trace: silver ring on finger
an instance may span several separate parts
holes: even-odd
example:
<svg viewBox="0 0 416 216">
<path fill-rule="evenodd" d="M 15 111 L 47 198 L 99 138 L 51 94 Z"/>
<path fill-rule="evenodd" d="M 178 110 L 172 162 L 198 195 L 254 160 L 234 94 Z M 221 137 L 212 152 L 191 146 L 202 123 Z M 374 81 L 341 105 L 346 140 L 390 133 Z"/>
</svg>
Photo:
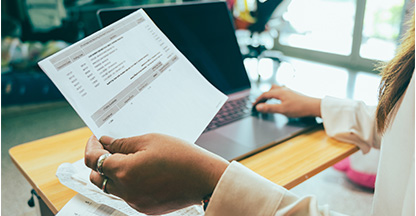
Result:
<svg viewBox="0 0 416 216">
<path fill-rule="evenodd" d="M 108 194 L 107 189 L 108 178 L 106 177 L 105 177 L 101 188 L 103 192 Z"/>
<path fill-rule="evenodd" d="M 104 176 L 103 169 L 103 164 L 106 158 L 107 158 L 112 155 L 110 154 L 112 153 L 106 153 L 102 155 L 98 158 L 97 162 L 97 166 L 96 169 L 99 174 L 103 176 Z"/>
</svg>

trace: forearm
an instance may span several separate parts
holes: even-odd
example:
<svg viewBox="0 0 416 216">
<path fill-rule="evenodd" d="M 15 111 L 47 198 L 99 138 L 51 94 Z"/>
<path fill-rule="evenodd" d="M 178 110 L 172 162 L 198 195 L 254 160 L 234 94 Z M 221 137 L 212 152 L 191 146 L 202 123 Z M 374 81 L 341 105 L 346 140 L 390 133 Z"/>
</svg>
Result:
<svg viewBox="0 0 416 216">
<path fill-rule="evenodd" d="M 310 113 L 305 116 L 308 116 L 321 117 L 321 102 L 322 100 L 318 98 L 306 97 L 308 107 L 304 110 L 309 110 Z"/>
</svg>

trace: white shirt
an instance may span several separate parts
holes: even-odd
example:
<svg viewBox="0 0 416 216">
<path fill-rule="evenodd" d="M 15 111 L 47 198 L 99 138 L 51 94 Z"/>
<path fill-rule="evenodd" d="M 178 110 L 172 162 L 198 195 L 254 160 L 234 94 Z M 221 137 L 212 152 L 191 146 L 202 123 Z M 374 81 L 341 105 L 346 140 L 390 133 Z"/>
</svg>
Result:
<svg viewBox="0 0 416 216">
<path fill-rule="evenodd" d="M 401 99 L 397 113 L 391 125 L 387 130 L 382 140 L 377 135 L 375 125 L 375 116 L 374 107 L 368 107 L 364 103 L 350 100 L 344 100 L 328 97 L 324 98 L 321 103 L 321 111 L 326 133 L 330 136 L 342 141 L 353 143 L 360 147 L 363 152 L 368 152 L 371 147 L 377 148 L 381 146 L 380 161 L 377 173 L 372 215 L 396 215 L 415 215 L 415 180 L 414 176 L 415 154 L 415 73 L 404 95 Z M 330 206 L 319 206 L 315 196 L 299 197 L 282 187 L 260 176 L 237 162 L 233 161 L 223 174 L 214 191 L 205 215 L 225 215 L 229 216 L 256 215 L 342 215 L 342 214 L 330 211 Z"/>
</svg>

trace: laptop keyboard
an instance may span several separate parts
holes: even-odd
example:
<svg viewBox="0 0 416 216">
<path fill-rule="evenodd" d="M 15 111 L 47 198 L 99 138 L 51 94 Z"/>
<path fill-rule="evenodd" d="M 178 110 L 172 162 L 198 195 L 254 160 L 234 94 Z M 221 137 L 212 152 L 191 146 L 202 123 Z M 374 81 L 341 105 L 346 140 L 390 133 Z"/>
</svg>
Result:
<svg viewBox="0 0 416 216">
<path fill-rule="evenodd" d="M 204 131 L 205 132 L 212 130 L 219 127 L 233 122 L 239 120 L 243 118 L 251 115 L 252 107 L 252 103 L 251 99 L 253 99 L 249 96 L 247 96 L 235 100 L 227 101 L 219 111 L 217 114 Z"/>
</svg>

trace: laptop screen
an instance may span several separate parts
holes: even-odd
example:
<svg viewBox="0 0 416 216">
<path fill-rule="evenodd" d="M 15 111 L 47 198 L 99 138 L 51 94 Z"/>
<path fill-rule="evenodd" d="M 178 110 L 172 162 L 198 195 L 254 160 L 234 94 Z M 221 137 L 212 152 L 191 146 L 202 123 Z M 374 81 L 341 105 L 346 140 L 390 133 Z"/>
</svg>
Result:
<svg viewBox="0 0 416 216">
<path fill-rule="evenodd" d="M 189 60 L 200 72 L 203 76 L 222 92 L 228 94 L 245 89 L 250 88 L 250 83 L 245 69 L 243 63 L 243 59 L 237 42 L 231 17 L 225 2 L 201 2 L 197 3 L 148 6 L 110 9 L 105 9 L 98 11 L 98 17 L 102 27 L 106 26 L 136 10 L 142 8 L 162 31 L 172 42 Z"/>
</svg>

